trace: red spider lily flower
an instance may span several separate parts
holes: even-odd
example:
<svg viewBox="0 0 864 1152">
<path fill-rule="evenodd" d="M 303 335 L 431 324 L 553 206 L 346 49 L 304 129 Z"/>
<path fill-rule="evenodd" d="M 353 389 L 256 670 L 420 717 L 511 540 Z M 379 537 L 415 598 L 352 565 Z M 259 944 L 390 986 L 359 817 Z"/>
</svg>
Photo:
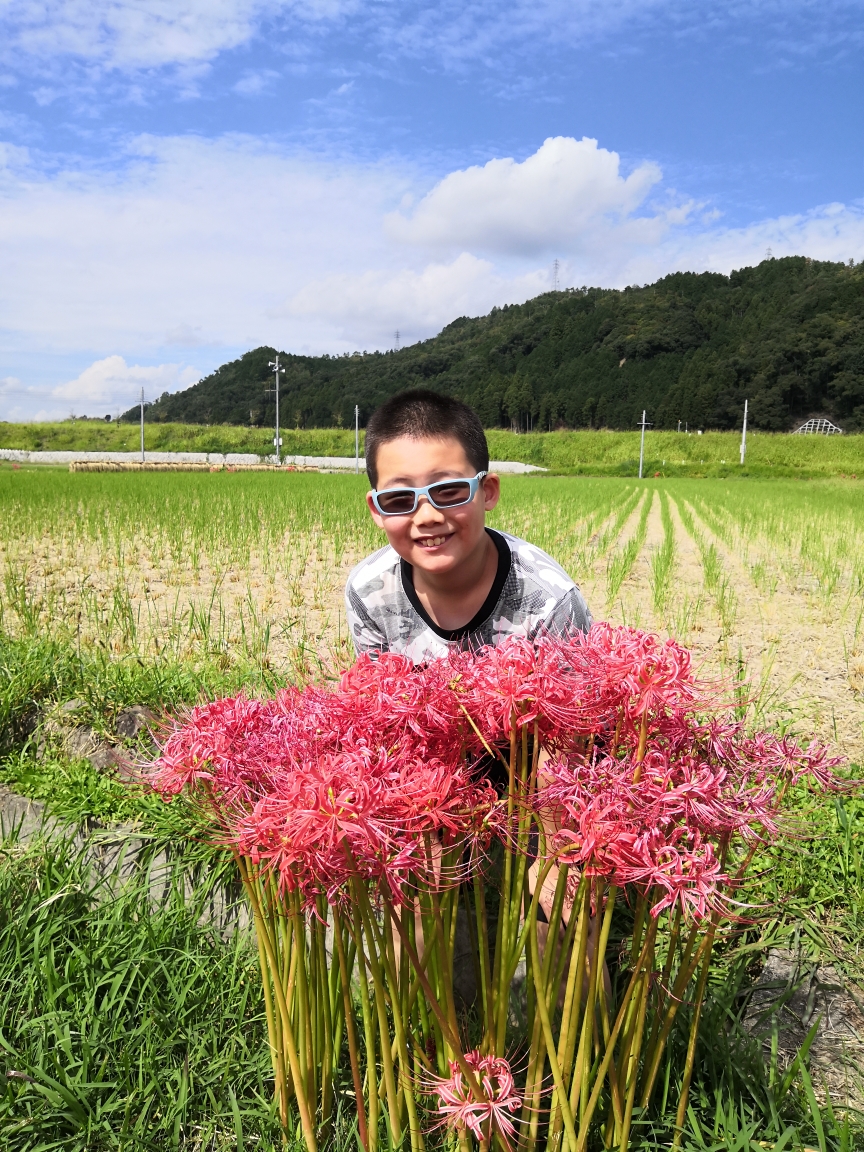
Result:
<svg viewBox="0 0 864 1152">
<path fill-rule="evenodd" d="M 506 1059 L 493 1056 L 482 1057 L 477 1050 L 465 1053 L 465 1061 L 476 1074 L 482 1093 L 482 1099 L 474 1099 L 466 1083 L 461 1070 L 455 1061 L 450 1062 L 450 1079 L 432 1078 L 431 1089 L 438 1098 L 438 1112 L 444 1118 L 443 1123 L 458 1130 L 470 1130 L 479 1141 L 488 1141 L 491 1134 L 497 1132 L 506 1147 L 510 1148 L 510 1139 L 516 1132 L 511 1116 L 521 1108 L 522 1100 L 516 1092 L 511 1067 Z"/>
<path fill-rule="evenodd" d="M 544 764 L 533 802 L 549 834 L 550 848 L 593 875 L 663 893 L 659 908 L 676 903 L 696 916 L 717 905 L 730 881 L 718 863 L 735 834 L 752 843 L 775 840 L 784 789 L 802 780 L 821 788 L 841 788 L 833 770 L 840 761 L 815 744 L 804 751 L 788 738 L 747 734 L 742 724 L 721 714 L 700 720 L 716 702 L 716 686 L 695 680 L 686 649 L 635 629 L 600 624 L 571 638 L 510 639 L 476 653 L 458 652 L 419 668 L 403 657 L 387 653 L 358 660 L 335 689 L 284 689 L 268 702 L 238 697 L 195 708 L 168 739 L 149 779 L 167 800 L 185 789 L 210 808 L 223 841 L 262 867 L 274 870 L 284 888 L 308 895 L 339 892 L 351 876 L 377 886 L 398 902 L 411 885 L 456 883 L 460 876 L 441 874 L 440 862 L 447 847 L 487 845 L 491 835 L 513 844 L 514 819 L 471 765 L 485 750 L 534 725 L 552 759 Z"/>
</svg>

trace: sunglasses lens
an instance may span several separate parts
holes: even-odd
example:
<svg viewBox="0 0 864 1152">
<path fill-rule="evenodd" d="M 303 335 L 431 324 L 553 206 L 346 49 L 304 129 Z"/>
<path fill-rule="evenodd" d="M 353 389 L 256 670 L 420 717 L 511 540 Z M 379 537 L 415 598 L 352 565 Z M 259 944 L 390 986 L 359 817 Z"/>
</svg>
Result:
<svg viewBox="0 0 864 1152">
<path fill-rule="evenodd" d="M 408 514 L 414 510 L 415 502 L 415 493 L 409 489 L 404 490 L 392 490 L 379 493 L 378 498 L 379 509 L 386 514 Z"/>
<path fill-rule="evenodd" d="M 467 502 L 470 496 L 471 488 L 469 481 L 458 481 L 454 482 L 446 482 L 433 486 L 430 490 L 430 496 L 437 507 L 451 507 Z"/>
</svg>

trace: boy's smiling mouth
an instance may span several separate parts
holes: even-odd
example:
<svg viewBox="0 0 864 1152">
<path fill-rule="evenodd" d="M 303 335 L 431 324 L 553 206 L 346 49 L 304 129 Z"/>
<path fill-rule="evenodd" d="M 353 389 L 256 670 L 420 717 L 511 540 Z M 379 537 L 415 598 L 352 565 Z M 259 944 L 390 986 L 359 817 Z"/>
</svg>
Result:
<svg viewBox="0 0 864 1152">
<path fill-rule="evenodd" d="M 446 535 L 439 535 L 437 536 L 420 537 L 415 541 L 421 548 L 431 548 L 443 545 L 447 540 L 450 537 Z"/>
</svg>

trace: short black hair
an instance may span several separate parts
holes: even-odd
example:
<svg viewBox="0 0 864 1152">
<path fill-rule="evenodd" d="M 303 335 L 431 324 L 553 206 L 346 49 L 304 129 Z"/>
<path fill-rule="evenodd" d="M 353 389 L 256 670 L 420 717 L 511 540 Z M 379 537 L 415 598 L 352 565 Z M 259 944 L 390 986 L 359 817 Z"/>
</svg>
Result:
<svg viewBox="0 0 864 1152">
<path fill-rule="evenodd" d="M 400 393 L 392 397 L 374 411 L 367 424 L 365 443 L 366 471 L 373 488 L 377 488 L 377 456 L 380 445 L 401 437 L 439 439 L 452 437 L 461 444 L 470 463 L 479 472 L 489 469 L 489 453 L 485 433 L 478 415 L 470 406 L 459 400 L 427 389 L 415 389 Z"/>
</svg>

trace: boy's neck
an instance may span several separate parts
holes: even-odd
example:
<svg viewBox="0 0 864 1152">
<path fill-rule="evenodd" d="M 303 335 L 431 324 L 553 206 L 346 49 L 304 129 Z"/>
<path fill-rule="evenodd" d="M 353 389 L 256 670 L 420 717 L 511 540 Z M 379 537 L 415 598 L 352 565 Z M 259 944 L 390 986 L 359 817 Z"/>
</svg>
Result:
<svg viewBox="0 0 864 1152">
<path fill-rule="evenodd" d="M 412 566 L 414 589 L 425 610 L 438 627 L 447 630 L 456 630 L 468 624 L 482 607 L 493 585 L 498 569 L 498 551 L 488 531 L 484 531 L 476 547 L 457 568 L 441 574 L 427 572 L 416 566 Z"/>
</svg>

